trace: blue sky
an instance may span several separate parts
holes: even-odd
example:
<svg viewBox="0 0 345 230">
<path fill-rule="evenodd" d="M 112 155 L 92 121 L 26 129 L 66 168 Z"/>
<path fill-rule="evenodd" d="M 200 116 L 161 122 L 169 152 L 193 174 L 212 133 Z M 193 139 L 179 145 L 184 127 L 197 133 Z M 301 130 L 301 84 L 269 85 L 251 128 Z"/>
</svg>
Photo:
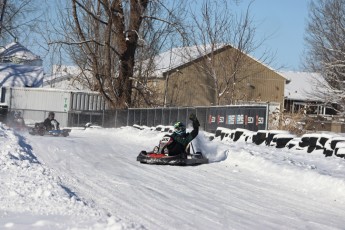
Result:
<svg viewBox="0 0 345 230">
<path fill-rule="evenodd" d="M 274 69 L 301 71 L 303 70 L 302 63 L 302 56 L 305 49 L 304 35 L 307 21 L 309 0 L 255 0 L 251 7 L 251 14 L 257 26 L 257 35 L 258 39 L 269 36 L 265 43 L 265 47 L 275 54 L 275 61 L 269 64 Z M 33 47 L 32 45 L 23 43 L 25 45 L 34 52 L 39 55 L 40 55 L 38 47 Z M 243 0 L 240 5 L 242 9 L 246 9 L 247 6 L 252 0 Z M 252 54 L 255 58 L 260 56 L 259 50 L 257 54 Z M 52 2 L 48 1 L 48 5 L 52 5 Z"/>
<path fill-rule="evenodd" d="M 266 46 L 276 53 L 276 58 L 273 68 L 277 68 L 281 66 L 284 66 L 283 70 L 303 70 L 302 63 L 303 59 L 302 57 L 305 50 L 304 36 L 308 17 L 308 8 L 309 0 L 255 0 L 251 8 L 251 14 L 258 25 L 257 32 L 259 37 L 272 35 L 265 43 Z M 249 0 L 244 0 L 244 4 L 248 4 Z"/>
</svg>

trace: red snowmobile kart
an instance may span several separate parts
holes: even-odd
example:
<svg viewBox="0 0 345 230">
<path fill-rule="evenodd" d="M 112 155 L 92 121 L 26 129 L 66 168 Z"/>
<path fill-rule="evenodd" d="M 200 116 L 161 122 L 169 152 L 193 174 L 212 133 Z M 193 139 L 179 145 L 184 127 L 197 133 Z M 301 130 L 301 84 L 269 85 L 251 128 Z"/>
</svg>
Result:
<svg viewBox="0 0 345 230">
<path fill-rule="evenodd" d="M 151 164 L 166 165 L 178 165 L 182 166 L 187 165 L 194 165 L 205 164 L 209 162 L 207 158 L 205 158 L 201 152 L 195 152 L 192 143 L 190 142 L 187 147 L 185 151 L 177 155 L 172 155 L 174 156 L 169 155 L 169 152 L 167 147 L 173 140 L 170 135 L 165 135 L 159 143 L 159 146 L 155 146 L 153 150 L 149 152 L 141 151 L 137 157 L 137 161 L 141 163 Z M 192 150 L 192 153 L 189 151 Z"/>
</svg>

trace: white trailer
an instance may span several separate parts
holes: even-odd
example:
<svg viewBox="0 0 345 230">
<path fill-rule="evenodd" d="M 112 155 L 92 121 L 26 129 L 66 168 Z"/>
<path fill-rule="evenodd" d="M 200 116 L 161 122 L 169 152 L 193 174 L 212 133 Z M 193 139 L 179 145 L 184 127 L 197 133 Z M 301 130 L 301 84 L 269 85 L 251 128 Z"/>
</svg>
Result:
<svg viewBox="0 0 345 230">
<path fill-rule="evenodd" d="M 8 106 L 9 111 L 21 111 L 26 122 L 30 124 L 43 121 L 47 116 L 47 114 L 51 111 L 55 112 L 56 118 L 60 123 L 62 127 L 67 126 L 68 124 L 68 113 L 72 111 L 103 111 L 105 108 L 105 104 L 104 100 L 100 94 L 96 92 L 86 91 L 78 91 L 64 90 L 41 88 L 27 88 L 5 87 L 1 87 L 1 102 Z"/>
</svg>

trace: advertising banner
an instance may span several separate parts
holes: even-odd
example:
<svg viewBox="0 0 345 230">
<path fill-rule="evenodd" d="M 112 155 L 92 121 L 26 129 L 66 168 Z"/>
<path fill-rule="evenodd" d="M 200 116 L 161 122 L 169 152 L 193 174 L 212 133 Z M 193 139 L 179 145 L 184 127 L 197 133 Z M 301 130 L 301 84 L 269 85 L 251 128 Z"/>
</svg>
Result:
<svg viewBox="0 0 345 230">
<path fill-rule="evenodd" d="M 266 129 L 267 117 L 266 119 L 267 113 L 267 106 L 232 106 L 230 107 L 214 108 L 210 108 L 208 112 L 208 119 L 207 130 L 211 131 L 215 131 L 219 127 L 223 127 L 231 129 L 242 128 L 250 130 L 255 131 L 262 129 Z"/>
</svg>

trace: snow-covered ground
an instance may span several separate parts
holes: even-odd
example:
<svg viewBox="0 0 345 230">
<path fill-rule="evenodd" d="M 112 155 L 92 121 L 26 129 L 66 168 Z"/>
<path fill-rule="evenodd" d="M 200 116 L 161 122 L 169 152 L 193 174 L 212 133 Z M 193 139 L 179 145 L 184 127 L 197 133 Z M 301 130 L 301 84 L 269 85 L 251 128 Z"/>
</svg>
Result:
<svg viewBox="0 0 345 230">
<path fill-rule="evenodd" d="M 231 143 L 224 143 L 218 140 L 208 141 L 202 131 L 193 144 L 205 153 L 211 162 L 205 165 L 185 167 L 149 165 L 137 163 L 136 158 L 140 150 L 152 150 L 164 133 L 148 130 L 139 130 L 132 127 L 113 129 L 100 129 L 72 130 L 70 136 L 65 138 L 33 136 L 23 133 L 13 132 L 0 124 L 0 229 L 208 229 L 344 229 L 345 209 L 345 159 L 334 157 L 325 158 L 320 152 L 308 153 L 296 150 L 280 149 L 241 142 Z"/>
</svg>

